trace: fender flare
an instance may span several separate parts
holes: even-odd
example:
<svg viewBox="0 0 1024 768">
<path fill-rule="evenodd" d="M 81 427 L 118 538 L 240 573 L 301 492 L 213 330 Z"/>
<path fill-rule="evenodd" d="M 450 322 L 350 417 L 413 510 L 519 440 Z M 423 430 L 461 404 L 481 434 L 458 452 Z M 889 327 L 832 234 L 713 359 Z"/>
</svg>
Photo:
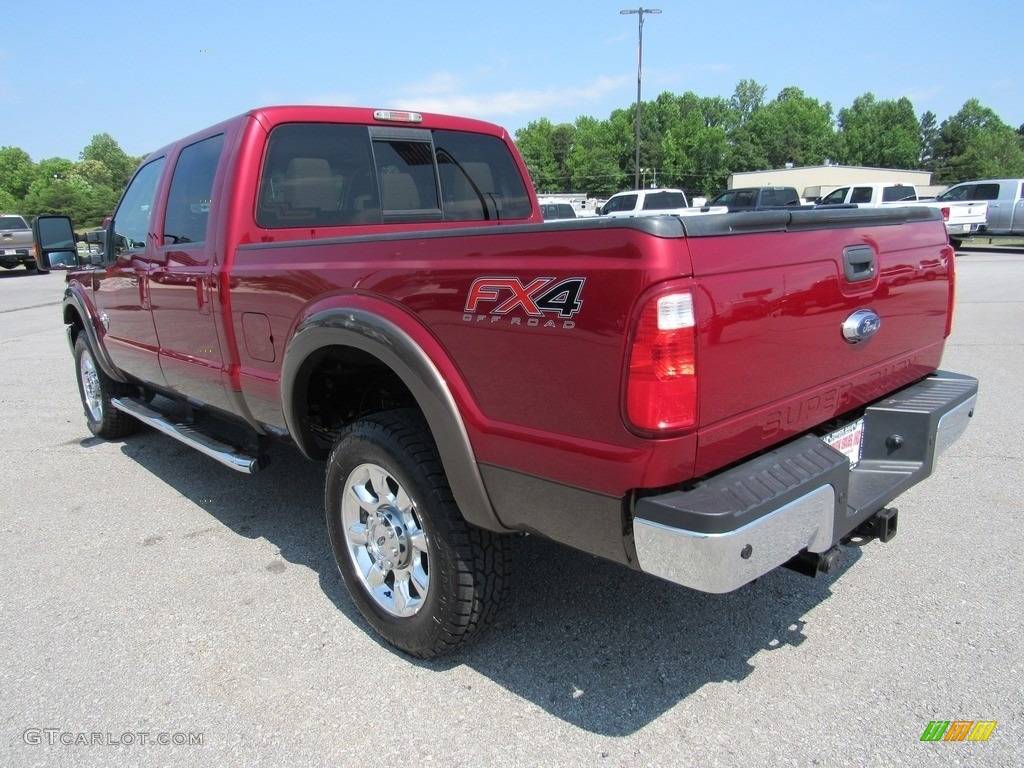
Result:
<svg viewBox="0 0 1024 768">
<path fill-rule="evenodd" d="M 325 309 L 306 316 L 286 346 L 281 372 L 282 407 L 288 431 L 302 452 L 310 458 L 322 457 L 323 451 L 316 446 L 303 423 L 304 398 L 301 386 L 309 375 L 308 364 L 318 350 L 334 346 L 348 346 L 371 354 L 392 370 L 410 390 L 426 419 L 435 441 L 455 499 L 467 522 L 492 531 L 509 532 L 499 519 L 488 496 L 461 413 L 443 375 L 421 346 L 404 330 L 392 321 L 364 309 L 347 307 Z"/>
<path fill-rule="evenodd" d="M 86 334 L 86 339 L 96 361 L 107 376 L 116 381 L 127 384 L 131 383 L 113 362 L 101 340 L 96 326 L 96 322 L 87 298 L 83 295 L 81 285 L 73 282 L 65 290 L 63 301 L 63 313 L 64 321 L 67 326 L 68 340 L 74 354 L 75 335 L 72 313 L 76 314 L 81 322 L 82 331 Z"/>
</svg>

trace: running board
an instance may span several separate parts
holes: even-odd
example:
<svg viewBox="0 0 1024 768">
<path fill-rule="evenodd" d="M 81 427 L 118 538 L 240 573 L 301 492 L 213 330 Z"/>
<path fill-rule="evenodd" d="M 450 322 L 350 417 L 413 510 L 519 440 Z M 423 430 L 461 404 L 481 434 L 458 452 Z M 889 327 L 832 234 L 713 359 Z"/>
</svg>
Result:
<svg viewBox="0 0 1024 768">
<path fill-rule="evenodd" d="M 112 404 L 119 410 L 133 417 L 155 429 L 178 440 L 205 455 L 236 471 L 252 474 L 266 467 L 268 461 L 266 456 L 249 453 L 238 447 L 224 442 L 214 437 L 196 425 L 173 421 L 170 417 L 150 407 L 142 401 L 133 398 L 124 397 L 111 399 Z"/>
</svg>

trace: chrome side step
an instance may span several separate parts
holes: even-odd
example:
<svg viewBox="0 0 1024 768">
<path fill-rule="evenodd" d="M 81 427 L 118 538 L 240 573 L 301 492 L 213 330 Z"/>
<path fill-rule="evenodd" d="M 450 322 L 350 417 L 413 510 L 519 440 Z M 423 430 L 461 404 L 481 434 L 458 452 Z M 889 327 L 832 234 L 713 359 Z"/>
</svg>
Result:
<svg viewBox="0 0 1024 768">
<path fill-rule="evenodd" d="M 117 408 L 160 432 L 172 437 L 230 468 L 243 473 L 252 474 L 264 468 L 268 464 L 266 456 L 249 453 L 238 447 L 224 442 L 212 436 L 196 425 L 178 422 L 137 399 L 124 397 L 111 399 L 112 404 Z"/>
</svg>

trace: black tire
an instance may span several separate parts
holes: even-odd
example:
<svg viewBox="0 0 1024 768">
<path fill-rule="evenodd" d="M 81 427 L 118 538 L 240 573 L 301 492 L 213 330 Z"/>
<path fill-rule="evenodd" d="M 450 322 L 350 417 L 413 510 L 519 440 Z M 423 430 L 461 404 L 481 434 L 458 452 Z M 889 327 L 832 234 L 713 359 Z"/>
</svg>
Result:
<svg viewBox="0 0 1024 768">
<path fill-rule="evenodd" d="M 421 414 L 412 410 L 397 410 L 367 417 L 346 428 L 331 451 L 326 470 L 325 499 L 328 529 L 336 563 L 352 599 L 371 626 L 390 644 L 413 657 L 427 658 L 446 653 L 471 639 L 475 633 L 492 623 L 507 592 L 515 538 L 485 531 L 467 524 L 456 505 L 430 432 Z"/>
<path fill-rule="evenodd" d="M 961 238 L 950 237 L 949 241 L 955 252 L 962 249 L 963 243 L 963 239 Z"/>
<path fill-rule="evenodd" d="M 138 421 L 127 414 L 115 408 L 111 403 L 111 398 L 134 394 L 134 388 L 111 379 L 97 363 L 84 334 L 79 334 L 74 346 L 77 379 L 80 396 L 89 430 L 93 435 L 107 439 L 119 439 L 136 432 L 140 425 Z"/>
</svg>

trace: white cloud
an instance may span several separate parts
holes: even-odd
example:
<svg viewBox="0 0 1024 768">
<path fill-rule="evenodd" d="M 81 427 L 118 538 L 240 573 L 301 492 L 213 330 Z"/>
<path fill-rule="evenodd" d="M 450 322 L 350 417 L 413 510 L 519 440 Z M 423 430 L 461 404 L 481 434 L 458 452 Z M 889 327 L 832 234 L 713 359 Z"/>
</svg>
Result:
<svg viewBox="0 0 1024 768">
<path fill-rule="evenodd" d="M 485 93 L 466 92 L 458 78 L 441 73 L 432 77 L 420 84 L 409 87 L 397 97 L 397 102 L 393 105 L 424 111 L 475 117 L 488 117 L 531 114 L 536 114 L 554 105 L 566 107 L 597 102 L 610 93 L 620 89 L 629 83 L 629 77 L 601 77 L 579 87 L 569 88 L 522 89 Z"/>
</svg>

